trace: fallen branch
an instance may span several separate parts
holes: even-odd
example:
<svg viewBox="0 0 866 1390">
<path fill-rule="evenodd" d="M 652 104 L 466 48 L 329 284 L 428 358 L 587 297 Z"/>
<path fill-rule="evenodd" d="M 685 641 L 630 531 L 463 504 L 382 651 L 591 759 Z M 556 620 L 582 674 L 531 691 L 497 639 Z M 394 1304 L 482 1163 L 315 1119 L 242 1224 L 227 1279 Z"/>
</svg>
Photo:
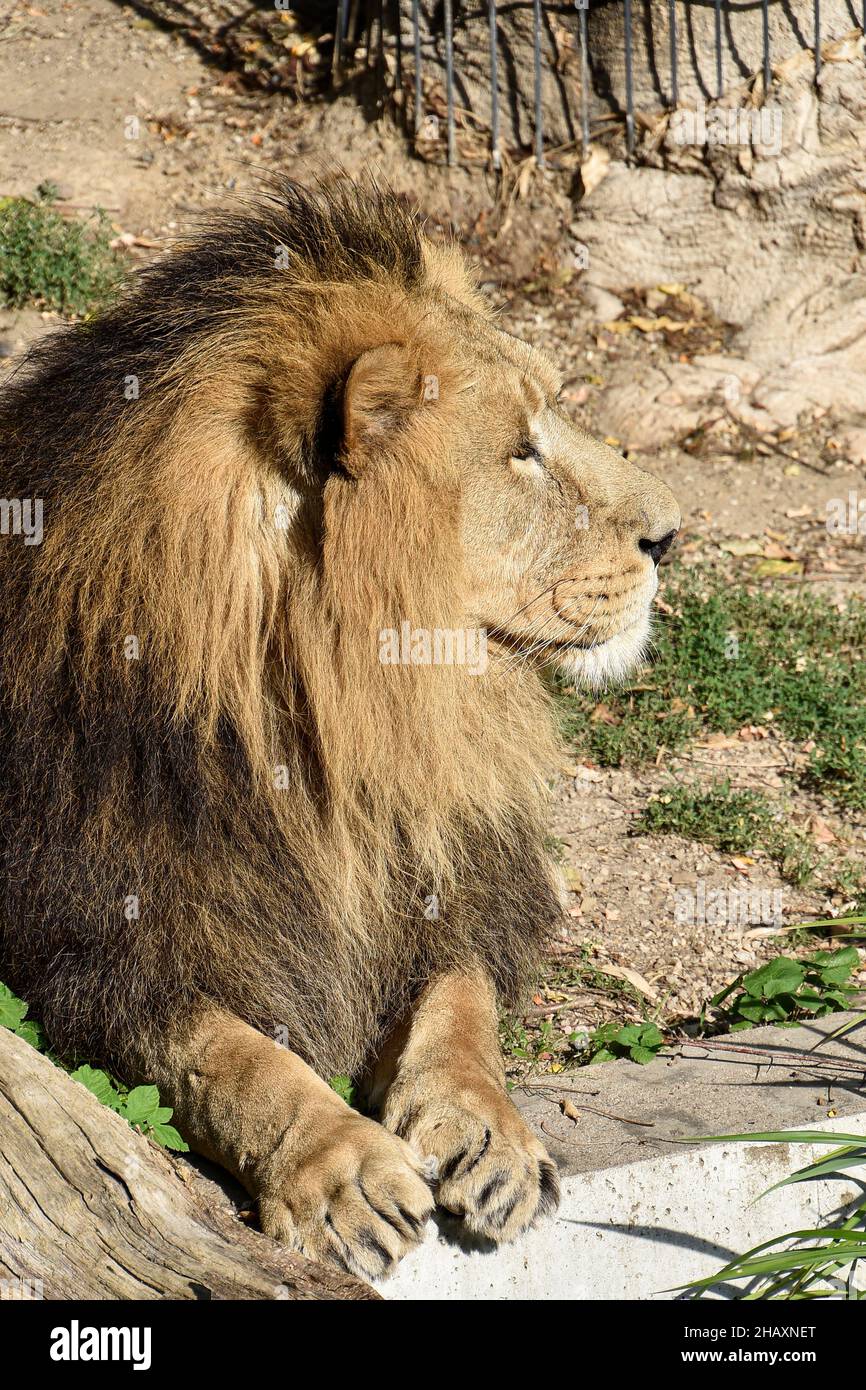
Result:
<svg viewBox="0 0 866 1390">
<path fill-rule="evenodd" d="M 378 1299 L 377 1293 L 353 1277 L 312 1263 L 238 1222 L 226 1200 L 189 1164 L 173 1159 L 20 1038 L 0 1026 L 0 1285 L 14 1298 L 16 1287 L 38 1285 L 46 1299 L 274 1299 L 297 1300 Z"/>
</svg>

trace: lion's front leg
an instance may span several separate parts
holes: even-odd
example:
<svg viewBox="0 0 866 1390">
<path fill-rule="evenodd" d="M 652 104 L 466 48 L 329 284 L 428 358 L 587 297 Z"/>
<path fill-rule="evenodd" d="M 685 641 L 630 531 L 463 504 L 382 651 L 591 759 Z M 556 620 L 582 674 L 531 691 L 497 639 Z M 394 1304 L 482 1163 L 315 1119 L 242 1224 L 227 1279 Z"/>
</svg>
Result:
<svg viewBox="0 0 866 1390">
<path fill-rule="evenodd" d="M 495 1242 L 511 1240 L 559 1205 L 558 1170 L 507 1095 L 497 1031 L 496 1004 L 492 985 L 480 971 L 476 974 L 442 976 L 423 989 L 410 1016 L 389 1040 L 374 1070 L 369 1095 L 386 1128 L 409 1142 L 419 1154 L 437 1160 L 437 1204 L 461 1216 L 468 1229 Z"/>
<path fill-rule="evenodd" d="M 137 1061 L 159 1088 L 164 1099 L 175 1108 L 178 1125 L 193 1148 L 230 1170 L 258 1201 L 263 1231 L 314 1259 L 337 1264 L 366 1279 L 384 1276 L 421 1239 L 434 1203 L 419 1160 L 408 1144 L 353 1110 L 296 1055 L 224 1011 L 211 1008 L 191 1026 Z"/>
</svg>

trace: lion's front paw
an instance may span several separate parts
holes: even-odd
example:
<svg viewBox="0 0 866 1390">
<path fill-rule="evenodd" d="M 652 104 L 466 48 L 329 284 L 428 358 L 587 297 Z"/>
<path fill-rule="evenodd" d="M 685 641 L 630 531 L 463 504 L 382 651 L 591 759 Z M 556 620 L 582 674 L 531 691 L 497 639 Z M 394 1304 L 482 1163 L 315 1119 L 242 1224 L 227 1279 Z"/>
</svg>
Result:
<svg viewBox="0 0 866 1390">
<path fill-rule="evenodd" d="M 277 1182 L 272 1176 L 258 1201 L 262 1230 L 319 1262 L 334 1263 L 363 1278 L 379 1278 L 390 1273 L 401 1258 L 420 1241 L 433 1208 L 432 1194 L 422 1175 L 424 1167 L 408 1145 L 372 1121 L 348 1111 L 335 1121 L 331 1117 L 301 1162 L 281 1174 Z"/>
<path fill-rule="evenodd" d="M 401 1087 L 387 1099 L 383 1123 L 408 1141 L 420 1155 L 435 1157 L 437 1168 L 437 1204 L 462 1217 L 467 1229 L 494 1242 L 510 1241 L 559 1206 L 559 1182 L 556 1167 L 506 1094 L 488 1083 L 467 1088 L 437 1073 L 415 1078 L 411 1086 Z"/>
</svg>

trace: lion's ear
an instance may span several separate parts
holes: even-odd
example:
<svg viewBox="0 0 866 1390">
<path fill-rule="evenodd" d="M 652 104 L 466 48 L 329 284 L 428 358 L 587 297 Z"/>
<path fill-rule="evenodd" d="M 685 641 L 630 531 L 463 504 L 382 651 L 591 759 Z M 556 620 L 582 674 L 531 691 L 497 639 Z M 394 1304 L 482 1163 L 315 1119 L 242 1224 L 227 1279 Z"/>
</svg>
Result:
<svg viewBox="0 0 866 1390">
<path fill-rule="evenodd" d="M 407 348 L 403 344 L 389 343 L 364 352 L 355 362 L 346 381 L 343 404 L 344 424 L 344 463 L 349 472 L 359 471 L 368 453 L 387 443 L 405 426 L 421 400 L 421 378 Z"/>
</svg>

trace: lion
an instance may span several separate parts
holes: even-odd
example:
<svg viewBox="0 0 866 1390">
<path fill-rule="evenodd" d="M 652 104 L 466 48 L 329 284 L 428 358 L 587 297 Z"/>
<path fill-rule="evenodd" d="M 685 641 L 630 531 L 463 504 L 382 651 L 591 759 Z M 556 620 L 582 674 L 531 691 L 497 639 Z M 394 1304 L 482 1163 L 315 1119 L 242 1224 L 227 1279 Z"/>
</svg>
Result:
<svg viewBox="0 0 866 1390">
<path fill-rule="evenodd" d="M 39 344 L 2 394 L 3 495 L 40 506 L 42 536 L 4 535 L 0 549 L 0 789 L 5 862 L 0 909 L 0 976 L 32 1004 L 57 1050 L 107 1064 L 129 1081 L 155 1081 L 189 1144 L 233 1173 L 257 1201 L 262 1230 L 309 1256 L 376 1280 L 420 1241 L 435 1204 L 459 1216 L 466 1231 L 494 1243 L 513 1239 L 558 1205 L 557 1169 L 506 1093 L 497 1012 L 520 1004 L 561 906 L 545 843 L 547 793 L 558 754 L 545 666 L 596 685 L 631 670 L 646 647 L 659 561 L 681 524 L 669 488 L 572 424 L 559 401 L 561 379 L 548 357 L 498 327 L 457 249 L 431 242 L 413 212 L 387 190 L 342 179 L 308 191 L 288 180 L 143 268 L 114 307 Z M 339 1074 L 362 1081 L 366 1114 L 348 1105 L 328 1082 Z"/>
</svg>

